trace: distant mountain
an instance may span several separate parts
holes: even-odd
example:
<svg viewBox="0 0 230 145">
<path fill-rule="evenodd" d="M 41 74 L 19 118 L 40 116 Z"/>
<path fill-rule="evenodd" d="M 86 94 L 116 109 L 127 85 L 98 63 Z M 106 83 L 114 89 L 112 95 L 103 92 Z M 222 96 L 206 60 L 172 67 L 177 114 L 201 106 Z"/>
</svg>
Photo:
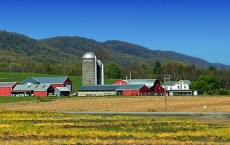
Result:
<svg viewBox="0 0 230 145">
<path fill-rule="evenodd" d="M 229 66 L 223 64 L 211 63 L 202 59 L 186 55 L 180 54 L 175 52 L 169 51 L 151 50 L 145 47 L 143 47 L 138 45 L 120 41 L 114 40 L 112 40 L 104 42 L 98 42 L 94 40 L 78 37 L 54 37 L 56 38 L 52 38 L 41 40 L 41 41 L 52 47 L 57 48 L 61 51 L 65 51 L 67 53 L 71 52 L 71 53 L 76 55 L 80 57 L 86 52 L 89 51 L 95 52 L 98 48 L 106 50 L 110 53 L 107 54 L 114 57 L 110 57 L 110 61 L 114 61 L 118 63 L 126 66 L 130 64 L 134 63 L 138 61 L 145 60 L 151 63 L 155 62 L 157 60 L 161 62 L 168 61 L 179 61 L 187 64 L 194 65 L 200 67 L 204 67 L 215 66 L 216 68 L 229 67 Z"/>
<path fill-rule="evenodd" d="M 42 62 L 46 61 L 52 63 L 72 63 L 72 59 L 77 59 L 78 57 L 69 53 L 65 53 L 64 51 L 60 51 L 56 48 L 51 47 L 46 44 L 45 44 L 38 40 L 36 40 L 20 34 L 3 31 L 0 31 L 0 51 L 6 51 L 18 54 L 19 55 L 29 58 L 37 62 Z"/>
<path fill-rule="evenodd" d="M 213 66 L 217 68 L 226 67 L 230 67 L 226 65 L 220 64 L 210 63 L 202 59 L 189 56 L 169 51 L 151 50 L 147 48 L 138 45 L 120 41 L 112 40 L 104 42 L 98 42 L 94 40 L 80 37 L 57 37 L 40 40 L 33 39 L 23 35 L 4 31 L 0 31 L 0 56 L 5 57 L 1 60 L 0 67 L 5 65 L 1 65 L 6 61 L 5 66 L 11 59 L 14 63 L 18 63 L 21 59 L 25 62 L 48 62 L 52 64 L 73 64 L 78 61 L 79 62 L 85 52 L 90 51 L 96 53 L 99 59 L 103 59 L 105 65 L 107 62 L 114 61 L 119 64 L 127 66 L 136 62 L 144 60 L 149 62 L 153 64 L 157 60 L 161 62 L 168 61 L 179 61 L 188 64 L 203 67 Z M 12 57 L 16 58 L 18 59 L 12 59 Z M 23 63 L 19 64 L 23 66 Z M 6 55 L 11 54 L 13 55 Z"/>
</svg>

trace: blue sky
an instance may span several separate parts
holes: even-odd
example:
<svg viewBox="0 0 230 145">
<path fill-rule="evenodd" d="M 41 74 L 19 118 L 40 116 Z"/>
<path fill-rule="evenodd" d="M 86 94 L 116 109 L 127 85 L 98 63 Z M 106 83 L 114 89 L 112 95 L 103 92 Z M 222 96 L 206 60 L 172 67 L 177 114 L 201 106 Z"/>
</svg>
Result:
<svg viewBox="0 0 230 145">
<path fill-rule="evenodd" d="M 141 45 L 153 50 L 173 51 L 192 56 L 201 58 L 213 63 L 221 63 L 230 65 L 230 0 L 0 0 L 0 29 L 8 31 L 20 33 L 36 39 L 40 39 L 58 36 L 78 36 L 93 39 L 102 42 L 108 40 L 117 40 L 124 41 Z"/>
</svg>

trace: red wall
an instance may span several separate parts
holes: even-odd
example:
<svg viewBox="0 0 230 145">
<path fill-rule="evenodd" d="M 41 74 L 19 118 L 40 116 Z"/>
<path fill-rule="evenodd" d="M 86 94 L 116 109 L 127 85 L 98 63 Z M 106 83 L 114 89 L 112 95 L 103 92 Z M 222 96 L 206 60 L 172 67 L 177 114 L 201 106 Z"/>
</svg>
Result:
<svg viewBox="0 0 230 145">
<path fill-rule="evenodd" d="M 144 85 L 139 91 L 139 94 L 144 96 L 148 95 L 148 87 Z"/>
<path fill-rule="evenodd" d="M 165 89 L 160 85 L 162 84 L 155 84 L 152 90 L 154 96 L 155 92 L 157 94 L 161 94 L 162 96 L 165 92 Z"/>
<path fill-rule="evenodd" d="M 54 88 L 59 87 L 63 87 L 63 84 L 52 84 L 50 85 Z"/>
<path fill-rule="evenodd" d="M 71 85 L 72 86 L 71 89 L 71 93 L 73 88 L 72 83 L 72 82 L 68 77 L 63 84 L 52 84 L 50 85 L 54 88 L 59 87 L 66 87 L 66 85 Z"/>
<path fill-rule="evenodd" d="M 68 78 L 67 78 L 64 83 L 64 84 L 68 84 L 68 85 L 72 84 L 72 81 Z"/>
<path fill-rule="evenodd" d="M 143 96 L 148 94 L 148 87 L 144 85 L 143 87 L 138 90 L 124 90 L 123 93 L 124 96 L 136 96 L 143 95 Z"/>
<path fill-rule="evenodd" d="M 138 96 L 138 90 L 124 90 L 123 93 L 124 96 Z"/>
<path fill-rule="evenodd" d="M 69 91 L 73 92 L 73 85 L 72 81 L 68 78 L 67 78 L 64 83 L 63 86 L 66 87 L 66 85 L 71 85 L 71 90 Z"/>
<path fill-rule="evenodd" d="M 11 96 L 11 91 L 12 91 L 11 87 L 1 87 L 0 90 L 0 96 Z"/>
<path fill-rule="evenodd" d="M 47 96 L 47 92 L 45 91 L 34 91 L 34 96 L 37 96 L 42 97 Z"/>
<path fill-rule="evenodd" d="M 128 84 L 126 81 L 122 80 L 119 80 L 113 83 L 118 85 L 122 84 L 123 85 Z"/>
</svg>

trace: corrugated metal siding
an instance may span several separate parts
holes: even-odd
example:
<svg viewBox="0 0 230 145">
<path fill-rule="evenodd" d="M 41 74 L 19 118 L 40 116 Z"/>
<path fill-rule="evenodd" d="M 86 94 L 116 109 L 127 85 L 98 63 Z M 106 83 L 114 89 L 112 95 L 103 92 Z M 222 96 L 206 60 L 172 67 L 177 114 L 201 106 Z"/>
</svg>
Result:
<svg viewBox="0 0 230 145">
<path fill-rule="evenodd" d="M 47 92 L 45 91 L 34 91 L 34 96 L 43 97 L 47 96 Z"/>
<path fill-rule="evenodd" d="M 97 92 L 93 91 L 89 91 L 91 92 L 78 92 L 78 96 L 115 96 L 116 95 L 116 91 L 109 91 L 99 92 L 95 91 Z"/>
<path fill-rule="evenodd" d="M 120 86 L 118 85 L 91 85 L 89 86 L 81 86 L 78 91 L 116 91 L 116 89 Z"/>
<path fill-rule="evenodd" d="M 52 84 L 50 85 L 54 88 L 59 87 L 63 87 L 63 84 Z"/>
<path fill-rule="evenodd" d="M 16 82 L 0 82 L 0 87 L 12 87 L 16 85 L 18 83 Z"/>
<path fill-rule="evenodd" d="M 57 96 L 61 96 L 61 93 L 59 89 L 55 88 L 54 95 Z"/>
<path fill-rule="evenodd" d="M 0 96 L 11 96 L 11 89 L 12 91 L 11 87 L 1 87 L 0 90 Z"/>
</svg>

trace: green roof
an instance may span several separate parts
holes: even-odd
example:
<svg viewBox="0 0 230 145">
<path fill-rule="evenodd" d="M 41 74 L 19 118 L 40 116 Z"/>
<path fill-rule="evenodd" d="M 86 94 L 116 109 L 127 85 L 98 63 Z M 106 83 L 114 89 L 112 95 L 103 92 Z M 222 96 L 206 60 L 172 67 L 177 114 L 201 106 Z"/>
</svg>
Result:
<svg viewBox="0 0 230 145">
<path fill-rule="evenodd" d="M 59 84 L 64 83 L 67 78 L 68 80 L 68 77 L 30 77 L 28 78 L 21 83 L 24 84 L 28 84 L 26 83 L 36 84 L 40 83 L 41 84 Z"/>
<path fill-rule="evenodd" d="M 89 86 L 82 86 L 77 90 L 80 91 L 114 91 L 120 86 L 118 85 L 91 85 Z"/>
<path fill-rule="evenodd" d="M 68 88 L 64 87 L 56 87 L 55 90 L 57 89 L 57 90 L 62 91 L 66 91 L 69 92 L 67 91 L 71 92 L 70 91 Z"/>
<path fill-rule="evenodd" d="M 11 87 L 15 85 L 16 84 L 18 83 L 16 82 L 0 82 L 0 87 Z"/>
<path fill-rule="evenodd" d="M 37 91 L 44 91 L 48 90 L 48 88 L 52 85 L 48 84 L 39 84 L 37 85 L 18 85 L 13 89 L 14 93 L 16 91 L 34 91 L 32 90 Z"/>
<path fill-rule="evenodd" d="M 140 84 L 144 84 L 148 87 L 152 87 L 157 79 L 132 79 L 130 80 L 122 80 L 124 81 L 131 85 Z"/>
<path fill-rule="evenodd" d="M 119 90 L 138 90 L 144 86 L 144 84 L 138 84 L 134 85 L 118 85 L 120 86 L 116 89 Z"/>
<path fill-rule="evenodd" d="M 164 85 L 169 86 L 173 86 L 179 82 L 181 81 L 171 81 L 169 82 L 165 82 Z M 191 81 L 187 80 L 180 80 L 183 82 L 187 84 L 188 85 L 190 85 Z"/>
<path fill-rule="evenodd" d="M 144 84 L 128 85 L 129 84 L 125 85 L 95 85 L 85 86 L 81 86 L 78 91 L 109 91 L 124 90 L 139 90 L 142 86 L 143 88 Z"/>
</svg>

